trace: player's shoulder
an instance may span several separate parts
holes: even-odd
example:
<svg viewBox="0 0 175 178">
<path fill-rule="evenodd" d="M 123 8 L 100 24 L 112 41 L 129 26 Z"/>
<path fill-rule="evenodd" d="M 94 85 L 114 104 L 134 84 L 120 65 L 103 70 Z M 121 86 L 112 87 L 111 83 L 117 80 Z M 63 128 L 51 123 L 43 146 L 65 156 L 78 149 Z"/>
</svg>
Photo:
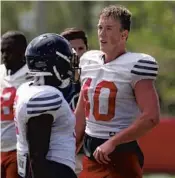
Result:
<svg viewBox="0 0 175 178">
<path fill-rule="evenodd" d="M 61 98 L 63 97 L 61 91 L 60 92 L 57 88 L 47 85 L 36 85 L 32 83 L 34 82 L 28 82 L 24 83 L 24 84 L 20 86 L 19 90 L 21 90 L 21 92 L 27 91 L 31 94 L 28 94 L 28 102 L 33 101 L 47 101 L 56 99 Z"/>
<path fill-rule="evenodd" d="M 123 59 L 120 61 L 123 61 L 125 63 L 135 64 L 136 63 L 148 63 L 152 64 L 157 63 L 157 62 L 154 57 L 153 57 L 150 55 L 143 53 L 138 53 L 128 52 L 124 54 L 119 57 L 119 58 Z"/>
<path fill-rule="evenodd" d="M 0 79 L 1 79 L 5 78 L 3 77 L 6 76 L 6 68 L 4 64 L 0 64 Z"/>
<path fill-rule="evenodd" d="M 26 64 L 20 68 L 14 75 L 13 73 L 13 78 L 17 78 L 16 79 L 23 77 L 21 78 L 24 78 L 24 80 L 29 81 L 33 79 L 33 76 L 29 75 L 29 70 Z"/>
<path fill-rule="evenodd" d="M 0 64 L 0 70 L 2 71 L 6 71 L 6 68 L 4 64 Z"/>
<path fill-rule="evenodd" d="M 130 59 L 130 62 L 128 66 L 130 75 L 132 80 L 132 85 L 134 86 L 137 82 L 138 81 L 143 79 L 147 79 L 156 80 L 158 73 L 158 64 L 155 58 L 150 55 L 142 53 L 131 53 L 127 55 L 131 56 L 130 57 L 128 60 Z"/>
<path fill-rule="evenodd" d="M 155 58 L 150 55 L 142 53 L 131 53 L 130 58 L 132 62 L 132 66 L 131 71 L 132 74 L 145 75 L 155 75 L 156 77 L 158 70 L 158 64 Z"/>
<path fill-rule="evenodd" d="M 153 64 L 157 64 L 157 63 L 156 59 L 152 56 L 144 53 L 130 53 L 129 55 L 134 62 L 139 63 L 146 63 Z"/>
<path fill-rule="evenodd" d="M 27 81 L 23 83 L 17 88 L 17 94 L 22 95 L 20 94 L 25 93 L 25 95 L 28 91 L 30 86 L 31 83 L 32 85 L 32 81 Z M 27 96 L 27 95 L 26 94 L 26 96 Z"/>
<path fill-rule="evenodd" d="M 41 86 L 30 86 L 30 92 L 31 92 L 30 96 L 27 100 L 26 105 L 27 113 L 30 117 L 40 115 L 46 113 L 50 113 L 55 111 L 59 109 L 61 106 L 63 99 L 62 93 L 60 91 L 53 87 L 45 85 Z"/>
<path fill-rule="evenodd" d="M 85 52 L 80 59 L 80 67 L 81 67 L 92 64 L 98 64 L 103 63 L 102 56 L 103 58 L 104 53 L 102 51 L 98 50 L 91 50 L 86 52 Z"/>
<path fill-rule="evenodd" d="M 94 56 L 92 57 L 98 57 L 102 55 L 104 55 L 104 53 L 102 51 L 98 50 L 90 50 L 86 52 L 82 55 L 82 58 L 86 58 Z"/>
<path fill-rule="evenodd" d="M 9 75 L 7 74 L 7 70 L 5 66 L 6 65 L 0 65 L 0 81 L 3 86 L 3 87 L 7 87 L 12 86 L 16 88 L 17 88 L 22 84 L 28 81 L 32 81 L 33 80 L 33 76 L 30 76 L 28 72 L 29 71 L 27 65 L 25 65 L 19 69 L 19 70 L 14 73 L 15 74 Z"/>
<path fill-rule="evenodd" d="M 157 71 L 158 69 L 158 64 L 155 58 L 150 55 L 143 53 L 138 53 L 128 52 L 124 54 L 119 57 L 118 58 L 116 61 L 117 65 L 119 63 L 123 65 L 132 73 L 134 72 L 132 71 L 140 70 L 138 71 L 143 72 L 148 71 L 146 72 L 155 71 L 153 70 Z"/>
</svg>

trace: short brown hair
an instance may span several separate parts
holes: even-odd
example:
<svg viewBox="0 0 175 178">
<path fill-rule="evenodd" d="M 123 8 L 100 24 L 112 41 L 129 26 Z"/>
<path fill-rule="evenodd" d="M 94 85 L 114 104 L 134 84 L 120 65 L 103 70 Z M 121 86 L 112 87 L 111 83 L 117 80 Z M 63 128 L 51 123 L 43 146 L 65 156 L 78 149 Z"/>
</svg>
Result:
<svg viewBox="0 0 175 178">
<path fill-rule="evenodd" d="M 111 17 L 115 19 L 120 21 L 122 28 L 122 30 L 126 30 L 130 31 L 131 21 L 132 14 L 131 13 L 128 9 L 123 6 L 119 5 L 111 5 L 106 7 L 100 12 L 100 16 L 109 17 Z"/>
<path fill-rule="evenodd" d="M 76 39 L 82 39 L 84 43 L 85 44 L 87 49 L 88 49 L 88 42 L 86 34 L 83 30 L 75 28 L 68 28 L 64 30 L 60 35 L 67 39 L 68 41 Z"/>
</svg>

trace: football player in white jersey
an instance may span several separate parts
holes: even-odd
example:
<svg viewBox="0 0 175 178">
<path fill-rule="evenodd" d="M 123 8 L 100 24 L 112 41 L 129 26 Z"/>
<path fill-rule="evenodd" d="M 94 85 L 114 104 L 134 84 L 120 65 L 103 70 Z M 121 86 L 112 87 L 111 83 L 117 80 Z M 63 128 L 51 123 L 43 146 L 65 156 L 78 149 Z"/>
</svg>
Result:
<svg viewBox="0 0 175 178">
<path fill-rule="evenodd" d="M 1 178 L 17 178 L 18 176 L 17 172 L 16 149 L 16 135 L 14 119 L 13 106 L 17 88 L 23 83 L 30 79 L 27 76 L 28 69 L 25 64 L 24 53 L 25 55 L 25 50 L 27 46 L 27 42 L 25 36 L 21 32 L 17 31 L 9 31 L 2 35 L 1 40 L 1 55 L 0 76 L 0 82 L 1 114 L 1 121 L 0 119 L 1 127 Z"/>
<path fill-rule="evenodd" d="M 80 144 L 85 132 L 84 146 L 85 156 L 83 160 L 83 170 L 80 174 L 79 178 L 100 178 L 104 177 L 113 178 L 142 178 L 143 155 L 137 142 L 138 139 L 156 126 L 159 122 L 159 104 L 156 89 L 155 91 L 154 82 L 157 76 L 158 70 L 158 65 L 154 58 L 147 54 L 127 52 L 126 47 L 126 43 L 130 29 L 131 17 L 129 10 L 122 6 L 116 6 L 112 5 L 105 8 L 100 13 L 98 25 L 98 36 L 100 47 L 100 51 L 90 51 L 84 54 L 80 59 L 82 87 L 79 100 L 75 112 L 77 119 L 76 125 L 77 145 Z"/>
<path fill-rule="evenodd" d="M 31 166 L 31 171 L 34 178 L 55 178 L 59 177 L 64 178 L 76 178 L 76 174 L 74 173 L 75 165 L 75 136 L 74 132 L 75 122 L 75 117 L 67 102 L 63 96 L 62 92 L 59 90 L 68 86 L 72 80 L 74 82 L 74 70 L 79 67 L 73 65 L 77 59 L 68 41 L 63 37 L 53 33 L 47 33 L 34 38 L 27 47 L 25 55 L 28 67 L 30 71 L 29 73 L 35 77 L 35 81 L 23 84 L 17 91 L 14 109 L 15 109 L 15 118 L 18 130 L 17 137 L 17 151 L 18 171 L 21 177 L 28 177 L 28 172 L 27 167 Z"/>
<path fill-rule="evenodd" d="M 70 28 L 66 29 L 60 34 L 64 37 L 69 41 L 72 47 L 76 52 L 78 56 L 78 60 L 88 49 L 88 40 L 86 34 L 83 30 L 75 28 Z M 76 84 L 71 84 L 69 91 L 70 94 L 66 93 L 66 94 L 68 97 L 68 103 L 69 102 L 72 109 L 75 110 L 76 106 L 78 100 L 81 87 L 80 77 L 79 71 L 76 71 L 76 80 L 78 80 Z M 77 176 L 78 176 L 82 169 L 82 164 L 83 150 L 82 147 L 76 157 L 76 163 L 75 172 Z M 71 101 L 69 101 L 70 100 L 69 98 L 71 98 Z M 70 90 L 71 88 L 71 92 Z"/>
<path fill-rule="evenodd" d="M 67 28 L 69 29 L 65 29 L 60 35 L 67 39 L 71 45 L 72 48 L 76 51 L 78 58 L 78 59 L 77 61 L 79 66 L 79 58 L 88 50 L 88 43 L 86 35 L 84 31 L 76 28 Z M 75 84 L 73 83 L 72 82 L 69 91 L 69 93 L 66 92 L 66 94 L 65 98 L 69 98 L 67 100 L 70 105 L 71 109 L 74 111 L 76 107 L 77 102 L 79 97 L 79 93 L 81 88 L 80 77 L 80 73 L 79 71 L 75 71 L 75 74 L 77 82 Z M 71 96 L 75 95 L 74 96 L 74 97 Z"/>
</svg>

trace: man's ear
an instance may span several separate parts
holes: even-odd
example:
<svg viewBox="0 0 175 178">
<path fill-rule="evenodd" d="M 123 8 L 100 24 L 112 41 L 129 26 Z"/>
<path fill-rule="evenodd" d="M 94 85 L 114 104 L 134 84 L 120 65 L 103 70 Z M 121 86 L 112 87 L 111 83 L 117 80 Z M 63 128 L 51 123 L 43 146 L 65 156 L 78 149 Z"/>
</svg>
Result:
<svg viewBox="0 0 175 178">
<path fill-rule="evenodd" d="M 129 30 L 124 30 L 122 33 L 122 40 L 127 40 L 129 32 L 127 31 Z"/>
</svg>

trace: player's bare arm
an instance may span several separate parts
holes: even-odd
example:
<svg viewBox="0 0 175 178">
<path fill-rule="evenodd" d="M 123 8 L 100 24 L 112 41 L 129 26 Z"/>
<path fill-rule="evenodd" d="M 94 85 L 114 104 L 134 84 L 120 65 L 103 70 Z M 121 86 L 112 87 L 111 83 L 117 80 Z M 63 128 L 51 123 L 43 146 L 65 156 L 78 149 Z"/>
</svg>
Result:
<svg viewBox="0 0 175 178">
<path fill-rule="evenodd" d="M 48 114 L 42 114 L 42 115 L 30 118 L 27 124 L 27 137 L 29 148 L 29 153 L 32 166 L 33 167 L 35 167 L 35 169 L 33 169 L 33 171 L 41 169 L 40 170 L 42 171 L 38 171 L 34 172 L 35 175 L 39 177 L 46 177 L 50 175 L 47 175 L 47 171 L 42 170 L 47 164 L 46 156 L 49 149 L 50 138 L 52 125 L 53 120 L 53 116 Z"/>
<path fill-rule="evenodd" d="M 158 98 L 157 93 L 154 86 L 154 82 L 151 80 L 140 80 L 135 86 L 135 94 L 138 105 L 141 111 L 141 114 L 133 124 L 128 128 L 127 129 L 120 133 L 112 139 L 114 144 L 119 145 L 117 144 L 125 143 L 130 141 L 135 140 L 142 136 L 153 128 L 159 123 L 160 113 L 159 101 Z"/>
<path fill-rule="evenodd" d="M 76 141 L 77 151 L 75 152 L 78 152 L 81 147 L 83 138 L 84 135 L 86 122 L 85 119 L 84 107 L 83 94 L 84 93 L 80 92 L 80 95 L 77 105 L 75 112 L 76 120 L 75 133 L 76 131 Z"/>
<path fill-rule="evenodd" d="M 141 111 L 141 115 L 137 118 L 135 122 L 127 128 L 123 130 L 122 131 L 111 138 L 98 148 L 94 153 L 94 155 L 97 159 L 99 163 L 106 163 L 110 160 L 108 156 L 114 150 L 116 146 L 121 144 L 136 140 L 148 132 L 153 128 L 159 123 L 160 113 L 159 101 L 158 98 L 156 90 L 154 86 L 154 82 L 152 80 L 146 79 L 148 80 L 142 80 L 136 83 L 134 90 L 136 98 L 136 100 Z M 102 152 L 102 154 L 97 154 L 98 151 Z"/>
</svg>

